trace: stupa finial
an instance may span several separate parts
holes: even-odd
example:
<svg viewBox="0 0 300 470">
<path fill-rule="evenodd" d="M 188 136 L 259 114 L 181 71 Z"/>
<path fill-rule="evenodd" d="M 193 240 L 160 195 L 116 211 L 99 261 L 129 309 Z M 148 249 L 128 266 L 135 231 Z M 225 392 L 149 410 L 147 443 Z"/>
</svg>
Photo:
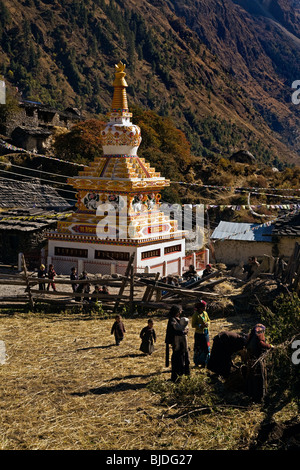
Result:
<svg viewBox="0 0 300 470">
<path fill-rule="evenodd" d="M 113 83 L 114 88 L 114 92 L 112 104 L 112 110 L 128 110 L 127 96 L 126 91 L 127 83 L 125 79 L 126 73 L 124 72 L 126 65 L 121 62 L 115 65 L 115 79 Z"/>
</svg>

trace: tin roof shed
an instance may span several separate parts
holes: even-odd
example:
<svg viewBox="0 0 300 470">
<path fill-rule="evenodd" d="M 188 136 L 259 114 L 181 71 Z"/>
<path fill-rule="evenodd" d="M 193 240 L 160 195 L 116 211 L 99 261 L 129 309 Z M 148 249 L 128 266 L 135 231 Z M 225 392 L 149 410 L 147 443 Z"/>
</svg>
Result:
<svg viewBox="0 0 300 470">
<path fill-rule="evenodd" d="M 211 239 L 216 240 L 226 239 L 229 240 L 249 241 L 264 242 L 272 242 L 272 235 L 273 225 L 264 225 L 252 223 L 240 223 L 221 221 L 217 227 L 211 235 Z"/>
</svg>

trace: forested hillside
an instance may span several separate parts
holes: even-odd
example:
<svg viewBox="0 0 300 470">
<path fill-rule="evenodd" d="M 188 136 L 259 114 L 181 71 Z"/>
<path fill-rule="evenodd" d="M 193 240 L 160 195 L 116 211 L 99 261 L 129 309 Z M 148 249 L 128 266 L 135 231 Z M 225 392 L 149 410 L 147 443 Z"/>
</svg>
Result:
<svg viewBox="0 0 300 470">
<path fill-rule="evenodd" d="M 0 0 L 0 73 L 11 87 L 17 87 L 23 98 L 39 101 L 63 109 L 68 106 L 80 107 L 87 117 L 102 117 L 110 108 L 114 63 L 123 60 L 127 65 L 128 96 L 130 105 L 153 111 L 162 116 L 169 116 L 190 142 L 192 154 L 203 157 L 222 156 L 227 157 L 240 148 L 249 149 L 259 161 L 277 166 L 298 163 L 299 140 L 297 136 L 299 110 L 290 103 L 291 81 L 299 78 L 299 51 L 294 42 L 267 18 L 248 8 L 251 2 L 226 0 L 222 2 L 203 0 L 182 2 L 178 0 L 153 1 L 93 0 L 84 1 Z M 295 36 L 298 32 L 298 17 L 285 8 L 281 21 L 285 28 Z M 281 0 L 275 13 L 278 17 L 283 9 Z"/>
</svg>

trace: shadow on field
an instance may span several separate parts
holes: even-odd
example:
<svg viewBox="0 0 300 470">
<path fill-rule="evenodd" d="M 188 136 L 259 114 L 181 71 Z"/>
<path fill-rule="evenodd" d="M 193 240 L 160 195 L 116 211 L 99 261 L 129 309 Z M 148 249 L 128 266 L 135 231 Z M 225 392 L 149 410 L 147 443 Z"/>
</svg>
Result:
<svg viewBox="0 0 300 470">
<path fill-rule="evenodd" d="M 125 376 L 120 377 L 116 377 L 108 380 L 108 382 L 117 381 L 122 381 L 122 382 L 115 385 L 108 386 L 104 386 L 93 388 L 83 392 L 76 392 L 70 394 L 73 396 L 86 396 L 90 394 L 100 395 L 126 391 L 131 390 L 139 390 L 147 387 L 148 382 L 144 383 L 134 383 L 124 382 L 122 380 L 127 380 L 141 378 L 149 378 L 166 373 L 171 373 L 167 370 L 163 371 L 154 372 L 147 374 L 139 374 L 135 375 L 133 374 Z"/>
<path fill-rule="evenodd" d="M 99 346 L 93 346 L 82 348 L 78 348 L 77 351 L 83 351 L 93 349 L 106 349 L 110 348 L 114 346 L 114 344 L 109 344 L 111 345 Z"/>
<path fill-rule="evenodd" d="M 118 384 L 114 386 L 104 386 L 96 388 L 93 388 L 84 392 L 75 392 L 70 395 L 77 396 L 86 396 L 90 394 L 100 395 L 126 391 L 131 390 L 135 390 L 135 391 L 146 387 L 148 385 L 145 383 L 133 383 L 123 382 L 120 384 Z"/>
</svg>

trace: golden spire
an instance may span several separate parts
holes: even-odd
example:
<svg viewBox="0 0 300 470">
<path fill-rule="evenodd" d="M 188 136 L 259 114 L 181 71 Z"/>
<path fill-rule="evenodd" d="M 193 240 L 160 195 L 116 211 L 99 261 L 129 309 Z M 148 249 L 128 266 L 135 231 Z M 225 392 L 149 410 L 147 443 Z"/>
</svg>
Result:
<svg viewBox="0 0 300 470">
<path fill-rule="evenodd" d="M 126 73 L 124 72 L 126 65 L 120 61 L 115 67 L 115 79 L 113 83 L 114 89 L 112 104 L 112 110 L 124 110 L 128 111 L 128 107 L 126 90 L 127 84 L 125 79 Z"/>
</svg>

